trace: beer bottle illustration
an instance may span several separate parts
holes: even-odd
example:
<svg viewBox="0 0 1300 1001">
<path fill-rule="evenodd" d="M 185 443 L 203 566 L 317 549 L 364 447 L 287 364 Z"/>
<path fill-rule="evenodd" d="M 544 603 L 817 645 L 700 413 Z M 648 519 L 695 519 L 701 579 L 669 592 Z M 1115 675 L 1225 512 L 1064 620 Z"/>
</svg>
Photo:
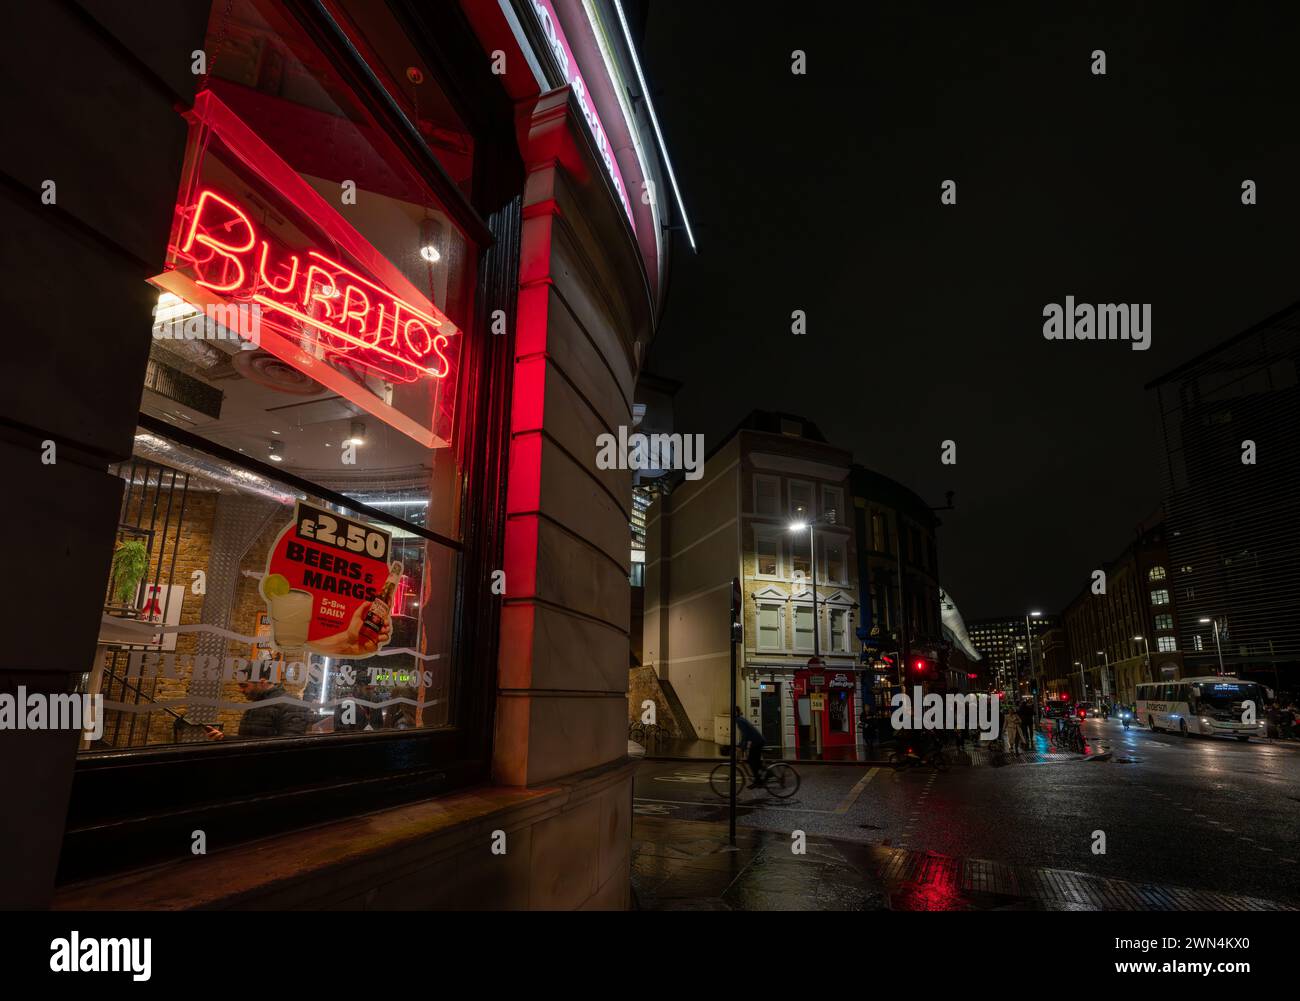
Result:
<svg viewBox="0 0 1300 1001">
<path fill-rule="evenodd" d="M 359 638 L 363 643 L 377 645 L 381 634 L 391 615 L 391 605 L 403 567 L 401 561 L 392 561 L 390 569 L 390 575 L 363 617 L 359 632 Z"/>
</svg>

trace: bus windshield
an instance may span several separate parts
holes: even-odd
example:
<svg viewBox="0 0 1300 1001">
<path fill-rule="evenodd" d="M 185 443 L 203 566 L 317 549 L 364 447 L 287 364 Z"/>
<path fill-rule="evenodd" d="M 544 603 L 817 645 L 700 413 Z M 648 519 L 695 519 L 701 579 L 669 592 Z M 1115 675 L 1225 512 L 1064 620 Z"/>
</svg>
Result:
<svg viewBox="0 0 1300 1001">
<path fill-rule="evenodd" d="M 1262 692 L 1257 684 L 1243 682 L 1203 682 L 1196 686 L 1200 703 L 1203 707 L 1221 710 L 1230 710 L 1242 702 L 1248 700 L 1253 701 L 1257 710 L 1262 712 L 1263 706 Z"/>
</svg>

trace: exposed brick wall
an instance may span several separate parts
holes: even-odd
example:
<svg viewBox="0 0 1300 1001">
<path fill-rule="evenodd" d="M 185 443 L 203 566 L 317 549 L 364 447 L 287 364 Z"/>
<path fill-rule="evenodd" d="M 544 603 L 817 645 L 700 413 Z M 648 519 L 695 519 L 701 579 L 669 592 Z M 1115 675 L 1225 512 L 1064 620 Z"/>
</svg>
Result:
<svg viewBox="0 0 1300 1001">
<path fill-rule="evenodd" d="M 664 690 L 653 666 L 641 666 L 629 669 L 628 684 L 628 723 L 641 721 L 644 710 L 643 703 L 647 700 L 653 701 L 655 708 L 655 719 L 659 726 L 668 728 L 675 737 L 696 739 L 695 729 L 675 698 L 670 697 Z"/>
<path fill-rule="evenodd" d="M 186 498 L 184 519 L 179 526 L 179 541 L 172 583 L 185 587 L 180 624 L 195 624 L 202 619 L 204 596 L 192 593 L 192 572 L 207 569 L 211 555 L 213 526 L 219 494 L 191 489 Z M 175 718 L 160 709 L 141 717 L 129 741 L 130 718 L 124 716 L 118 746 L 137 746 L 172 743 Z M 238 583 L 230 628 L 241 635 L 255 635 L 259 614 L 266 609 L 257 578 L 241 576 Z M 183 699 L 188 692 L 189 672 L 179 672 L 179 677 L 132 678 L 128 680 L 153 701 Z M 274 519 L 250 547 L 240 569 L 261 573 L 270 547 L 290 515 L 286 507 L 285 519 Z M 152 581 L 161 559 L 163 583 L 171 564 L 172 547 L 177 544 L 176 525 L 158 540 L 146 579 Z M 175 652 L 177 656 L 194 654 L 199 640 L 196 634 L 178 635 Z M 223 710 L 217 714 L 228 735 L 237 733 L 241 713 Z M 220 698 L 236 702 L 244 701 L 236 683 L 223 684 Z M 251 652 L 246 644 L 230 641 L 225 652 L 228 656 L 248 658 Z M 120 676 L 126 676 L 126 656 L 119 652 L 113 670 Z M 111 735 L 116 727 L 116 713 L 106 715 L 106 733 Z M 300 697 L 306 684 L 285 687 L 289 694 Z M 186 706 L 173 706 L 172 711 L 186 716 Z M 105 653 L 105 664 L 112 664 L 113 652 Z M 134 701 L 134 695 L 128 691 L 125 701 Z"/>
</svg>

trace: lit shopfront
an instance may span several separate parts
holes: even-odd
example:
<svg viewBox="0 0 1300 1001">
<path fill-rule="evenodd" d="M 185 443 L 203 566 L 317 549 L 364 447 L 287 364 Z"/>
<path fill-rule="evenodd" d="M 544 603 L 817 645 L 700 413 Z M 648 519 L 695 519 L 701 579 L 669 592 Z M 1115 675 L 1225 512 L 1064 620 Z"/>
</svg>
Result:
<svg viewBox="0 0 1300 1001">
<path fill-rule="evenodd" d="M 34 853 L 35 875 L 13 901 L 42 904 L 56 881 L 62 906 L 85 905 L 85 879 L 100 878 L 97 906 L 135 906 L 133 883 L 114 874 L 169 861 L 197 827 L 216 849 L 315 825 L 324 839 L 333 820 L 488 788 L 501 825 L 526 804 L 523 838 L 614 838 L 575 869 L 571 899 L 545 896 L 526 853 L 508 880 L 479 895 L 468 882 L 377 877 L 396 906 L 623 906 L 626 890 L 628 772 L 621 695 L 574 698 L 584 684 L 607 694 L 613 683 L 563 678 L 559 648 L 586 647 L 596 668 L 625 681 L 626 575 L 600 549 L 626 525 L 631 484 L 596 470 L 588 433 L 627 420 L 631 381 L 658 314 L 665 255 L 657 209 L 634 203 L 624 186 L 660 179 L 640 122 L 614 119 L 618 52 L 595 60 L 597 23 L 581 4 L 445 5 L 223 1 L 207 9 L 181 4 L 161 32 L 202 32 L 184 47 L 205 57 L 190 76 L 161 72 L 178 97 L 158 151 L 174 150 L 171 181 L 140 192 L 152 235 L 130 245 L 132 288 L 98 319 L 129 350 L 104 365 L 114 397 L 101 416 L 104 437 L 83 422 L 53 428 L 16 397 L 7 448 L 53 439 L 65 450 L 67 484 L 32 485 L 29 505 L 60 509 L 40 492 L 82 488 L 93 515 L 69 542 L 86 574 L 69 590 L 69 647 L 47 646 L 33 684 L 103 698 L 102 732 L 30 746 L 67 797 L 66 820 L 51 809 L 42 836 L 61 850 Z M 434 870 L 479 871 L 445 847 L 459 837 L 435 809 L 422 828 Z M 199 879 L 205 904 L 223 900 L 219 849 L 205 875 L 161 874 L 156 893 Z M 321 904 L 362 905 L 306 871 L 272 873 L 278 882 L 315 879 Z M 594 737 L 579 750 L 559 738 L 576 724 Z M 130 221 L 89 219 L 125 243 Z M 490 54 L 500 49 L 512 72 L 494 73 Z M 113 149 L 127 171 L 133 150 Z"/>
</svg>

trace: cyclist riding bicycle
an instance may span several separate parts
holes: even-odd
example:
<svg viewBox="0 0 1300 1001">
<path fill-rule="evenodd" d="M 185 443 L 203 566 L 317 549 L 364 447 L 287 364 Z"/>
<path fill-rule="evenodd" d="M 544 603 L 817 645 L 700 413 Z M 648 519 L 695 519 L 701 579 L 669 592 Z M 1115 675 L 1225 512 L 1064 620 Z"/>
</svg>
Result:
<svg viewBox="0 0 1300 1001">
<path fill-rule="evenodd" d="M 738 746 L 746 753 L 753 776 L 750 788 L 761 788 L 764 769 L 762 762 L 762 752 L 764 744 L 764 738 L 761 732 L 743 716 L 739 707 L 733 707 Z"/>
</svg>

